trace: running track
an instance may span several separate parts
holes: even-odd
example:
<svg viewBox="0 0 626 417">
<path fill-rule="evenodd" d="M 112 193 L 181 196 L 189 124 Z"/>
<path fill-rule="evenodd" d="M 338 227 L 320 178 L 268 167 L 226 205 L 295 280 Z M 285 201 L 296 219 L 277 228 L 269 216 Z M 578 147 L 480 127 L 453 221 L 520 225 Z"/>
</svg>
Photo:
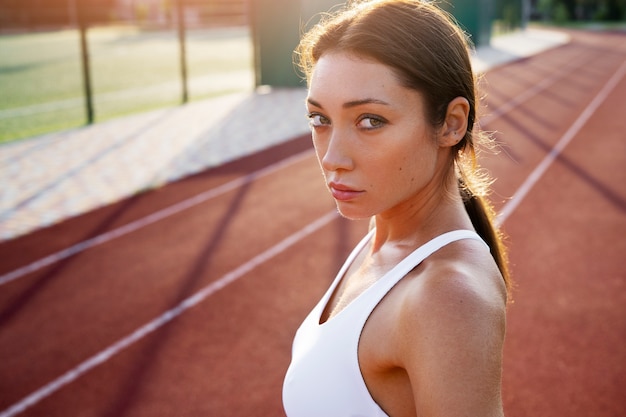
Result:
<svg viewBox="0 0 626 417">
<path fill-rule="evenodd" d="M 0 245 L 0 416 L 242 416 L 282 416 L 281 381 L 289 361 L 291 339 L 299 323 L 330 282 L 347 253 L 365 231 L 366 223 L 340 220 L 325 189 L 307 137 L 302 137 L 258 154 L 98 210 Z M 626 357 L 626 238 L 626 39 L 625 34 L 572 32 L 572 43 L 490 71 L 482 82 L 487 96 L 481 126 L 496 133 L 498 152 L 483 152 L 482 163 L 496 177 L 493 198 L 510 241 L 512 267 L 517 284 L 509 311 L 503 382 L 505 409 L 508 416 L 573 416 L 616 417 L 625 415 Z"/>
</svg>

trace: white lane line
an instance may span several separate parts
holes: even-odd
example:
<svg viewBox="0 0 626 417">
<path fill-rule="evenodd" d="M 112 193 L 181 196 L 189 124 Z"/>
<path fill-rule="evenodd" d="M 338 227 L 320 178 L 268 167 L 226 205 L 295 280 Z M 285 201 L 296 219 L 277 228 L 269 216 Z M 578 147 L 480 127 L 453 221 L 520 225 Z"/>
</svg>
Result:
<svg viewBox="0 0 626 417">
<path fill-rule="evenodd" d="M 283 240 L 200 290 L 177 305 L 108 347 L 21 400 L 2 412 L 0 417 L 12 417 L 24 411 L 96 367 L 102 364 L 134 343 L 151 333 L 157 330 L 189 309 L 195 306 L 210 296 L 253 270 L 258 266 L 273 258 L 338 217 L 337 210 L 333 210 Z"/>
<path fill-rule="evenodd" d="M 28 274 L 89 249 L 130 233 L 205 202 L 211 199 L 233 190 L 302 160 L 313 154 L 314 150 L 307 150 L 302 152 L 240 178 L 231 181 L 215 188 L 206 191 L 158 211 L 120 227 L 91 238 L 59 251 L 5 274 L 0 277 L 0 286 L 22 277 Z"/>
<path fill-rule="evenodd" d="M 498 226 L 502 225 L 506 220 L 515 210 L 538 181 L 571 141 L 579 132 L 624 76 L 626 73 L 626 61 L 618 69 L 595 97 L 584 110 L 551 150 L 531 173 L 513 195 L 512 199 L 507 202 L 497 216 L 496 221 Z"/>
</svg>

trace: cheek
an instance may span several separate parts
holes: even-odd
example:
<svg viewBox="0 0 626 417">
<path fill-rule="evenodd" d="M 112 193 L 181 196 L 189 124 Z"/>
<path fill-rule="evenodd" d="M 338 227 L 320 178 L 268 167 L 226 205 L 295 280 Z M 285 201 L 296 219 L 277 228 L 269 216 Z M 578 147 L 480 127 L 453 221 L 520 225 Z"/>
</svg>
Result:
<svg viewBox="0 0 626 417">
<path fill-rule="evenodd" d="M 382 196 L 393 194 L 406 187 L 408 182 L 414 177 L 416 177 L 414 161 L 404 152 L 387 154 L 383 159 L 380 155 L 375 156 L 366 163 L 371 167 L 368 173 L 368 184 L 371 190 Z"/>
<path fill-rule="evenodd" d="M 414 160 L 409 158 L 405 156 L 402 161 L 398 161 L 398 164 L 395 171 L 396 179 L 399 186 L 411 187 L 415 184 L 417 179 L 421 176 L 420 173 L 419 164 L 416 164 Z"/>
<path fill-rule="evenodd" d="M 316 139 L 315 135 L 313 135 L 313 139 L 312 141 L 314 149 L 318 163 L 321 167 L 322 163 L 326 150 L 320 141 Z"/>
<path fill-rule="evenodd" d="M 390 166 L 394 168 L 389 170 L 391 178 L 387 178 L 388 182 L 396 187 L 413 189 L 420 186 L 429 181 L 433 174 L 435 166 L 434 159 L 429 152 L 423 152 L 423 149 L 419 152 L 415 150 L 409 151 L 406 150 L 392 162 Z"/>
</svg>

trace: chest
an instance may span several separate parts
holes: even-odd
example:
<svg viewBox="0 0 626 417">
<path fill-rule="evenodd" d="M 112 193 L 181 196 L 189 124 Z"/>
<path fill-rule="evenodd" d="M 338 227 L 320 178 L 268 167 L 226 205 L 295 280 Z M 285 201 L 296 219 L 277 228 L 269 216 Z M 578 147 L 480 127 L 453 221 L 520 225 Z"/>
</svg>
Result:
<svg viewBox="0 0 626 417">
<path fill-rule="evenodd" d="M 362 254 L 358 255 L 347 270 L 330 297 L 322 313 L 320 321 L 322 323 L 332 318 L 338 314 L 394 267 L 403 257 L 403 253 L 399 251 L 389 251 L 374 256 Z"/>
</svg>

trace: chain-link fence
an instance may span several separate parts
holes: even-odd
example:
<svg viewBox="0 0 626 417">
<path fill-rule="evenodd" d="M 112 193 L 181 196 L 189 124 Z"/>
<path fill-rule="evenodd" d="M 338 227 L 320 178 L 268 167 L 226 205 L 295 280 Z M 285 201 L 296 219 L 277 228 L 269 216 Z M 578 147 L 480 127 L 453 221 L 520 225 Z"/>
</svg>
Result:
<svg viewBox="0 0 626 417">
<path fill-rule="evenodd" d="M 0 0 L 0 142 L 8 141 L 109 119 L 118 116 L 231 92 L 247 90 L 254 88 L 253 51 L 247 2 L 242 0 Z"/>
</svg>

